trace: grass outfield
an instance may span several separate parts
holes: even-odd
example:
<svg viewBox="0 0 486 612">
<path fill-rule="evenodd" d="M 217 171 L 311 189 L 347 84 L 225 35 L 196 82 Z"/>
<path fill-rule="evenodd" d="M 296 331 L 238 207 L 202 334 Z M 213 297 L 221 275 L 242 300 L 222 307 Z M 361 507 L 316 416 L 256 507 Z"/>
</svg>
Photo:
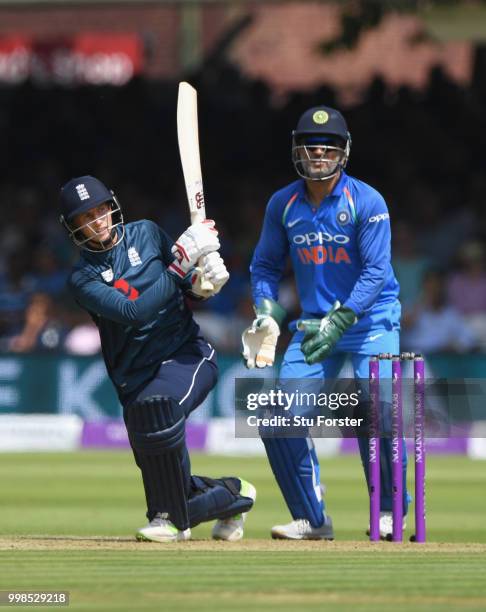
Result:
<svg viewBox="0 0 486 612">
<path fill-rule="evenodd" d="M 142 486 L 129 452 L 86 452 L 72 454 L 2 454 L 0 464 L 1 499 L 0 544 L 0 589 L 51 589 L 70 590 L 71 609 L 82 610 L 317 610 L 370 610 L 380 606 L 401 610 L 485 610 L 486 602 L 486 464 L 461 457 L 428 457 L 427 475 L 428 544 L 369 544 L 363 535 L 367 522 L 367 497 L 358 457 L 342 457 L 322 460 L 322 473 L 328 489 L 326 498 L 336 529 L 336 542 L 278 542 L 268 539 L 269 526 L 289 518 L 264 458 L 193 457 L 193 472 L 216 476 L 224 474 L 241 475 L 255 483 L 259 492 L 256 506 L 248 518 L 245 541 L 233 544 L 208 541 L 209 528 L 204 525 L 193 530 L 194 542 L 165 545 L 134 542 L 131 534 L 144 523 Z"/>
</svg>

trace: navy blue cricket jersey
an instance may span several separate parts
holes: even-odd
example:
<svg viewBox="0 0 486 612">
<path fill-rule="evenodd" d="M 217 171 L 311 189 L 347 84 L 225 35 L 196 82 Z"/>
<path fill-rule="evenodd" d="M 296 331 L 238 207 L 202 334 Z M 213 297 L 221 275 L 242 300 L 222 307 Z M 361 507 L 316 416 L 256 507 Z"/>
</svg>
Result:
<svg viewBox="0 0 486 612">
<path fill-rule="evenodd" d="M 114 248 L 104 252 L 81 251 L 80 259 L 74 267 L 69 280 L 69 286 L 80 306 L 89 312 L 99 329 L 103 353 L 108 373 L 122 400 L 145 385 L 153 378 L 161 363 L 188 341 L 198 335 L 199 330 L 184 299 L 184 283 L 181 287 L 167 271 L 167 267 L 174 259 L 171 253 L 173 242 L 168 235 L 153 222 L 143 220 L 125 225 L 125 235 Z M 117 228 L 119 237 L 122 233 L 121 228 Z"/>
</svg>

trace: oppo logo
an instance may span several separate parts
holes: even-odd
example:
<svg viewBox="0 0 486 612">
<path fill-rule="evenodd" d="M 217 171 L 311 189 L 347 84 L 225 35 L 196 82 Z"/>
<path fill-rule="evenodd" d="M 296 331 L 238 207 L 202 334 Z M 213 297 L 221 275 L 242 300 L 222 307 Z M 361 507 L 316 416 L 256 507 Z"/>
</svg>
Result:
<svg viewBox="0 0 486 612">
<path fill-rule="evenodd" d="M 346 244 L 351 240 L 348 236 L 340 234 L 332 235 L 326 232 L 312 232 L 305 234 L 295 235 L 293 238 L 293 242 L 298 245 L 306 244 L 310 246 L 315 243 L 322 244 L 326 242 L 334 243 L 339 244 Z"/>
<path fill-rule="evenodd" d="M 382 214 L 376 215 L 369 218 L 369 223 L 373 223 L 382 221 L 390 218 L 388 213 L 384 213 Z"/>
</svg>

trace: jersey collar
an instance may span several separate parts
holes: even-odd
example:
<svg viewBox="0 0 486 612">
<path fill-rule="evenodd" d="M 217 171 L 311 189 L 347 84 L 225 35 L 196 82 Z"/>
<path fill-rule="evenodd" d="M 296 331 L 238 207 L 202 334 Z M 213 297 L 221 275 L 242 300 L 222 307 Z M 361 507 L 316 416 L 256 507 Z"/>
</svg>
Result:
<svg viewBox="0 0 486 612">
<path fill-rule="evenodd" d="M 334 187 L 332 191 L 326 198 L 341 197 L 347 184 L 348 180 L 348 175 L 341 169 L 341 175 L 338 182 Z M 306 185 L 304 179 L 300 179 L 300 196 L 304 202 L 308 203 L 307 199 L 306 190 Z"/>
<path fill-rule="evenodd" d="M 342 169 L 341 174 L 339 180 L 331 193 L 328 197 L 340 197 L 343 193 L 343 191 L 347 183 L 348 177 L 344 171 Z"/>
</svg>

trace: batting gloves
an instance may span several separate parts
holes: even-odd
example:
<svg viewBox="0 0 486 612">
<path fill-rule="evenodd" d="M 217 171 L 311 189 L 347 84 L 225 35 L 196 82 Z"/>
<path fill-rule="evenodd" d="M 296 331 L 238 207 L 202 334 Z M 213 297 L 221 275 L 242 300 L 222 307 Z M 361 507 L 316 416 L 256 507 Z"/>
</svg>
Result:
<svg viewBox="0 0 486 612">
<path fill-rule="evenodd" d="M 204 298 L 208 298 L 217 294 L 229 279 L 229 273 L 221 256 L 218 252 L 211 252 L 201 258 L 191 278 L 192 286 L 190 293 L 197 297 Z M 212 290 L 204 290 L 201 285 L 202 277 L 212 284 Z"/>
<path fill-rule="evenodd" d="M 264 298 L 259 307 L 255 307 L 256 317 L 251 326 L 246 329 L 242 335 L 242 339 L 243 349 L 242 353 L 245 364 L 249 369 L 256 367 L 261 368 L 273 365 L 275 358 L 275 354 L 277 342 L 280 332 L 280 326 L 285 318 L 286 312 L 278 303 L 270 299 Z"/>
<path fill-rule="evenodd" d="M 218 237 L 218 232 L 215 227 L 215 222 L 209 219 L 204 221 L 195 223 L 188 228 L 178 239 L 172 248 L 172 253 L 175 259 L 168 268 L 168 271 L 181 279 L 185 278 L 202 256 L 219 249 L 220 245 Z"/>
<path fill-rule="evenodd" d="M 307 364 L 311 365 L 322 361 L 330 355 L 335 346 L 347 329 L 357 322 L 357 317 L 352 309 L 342 306 L 339 301 L 336 301 L 331 309 L 323 319 L 311 319 L 298 321 L 297 325 L 297 329 L 306 332 L 300 347 L 303 353 Z"/>
</svg>

